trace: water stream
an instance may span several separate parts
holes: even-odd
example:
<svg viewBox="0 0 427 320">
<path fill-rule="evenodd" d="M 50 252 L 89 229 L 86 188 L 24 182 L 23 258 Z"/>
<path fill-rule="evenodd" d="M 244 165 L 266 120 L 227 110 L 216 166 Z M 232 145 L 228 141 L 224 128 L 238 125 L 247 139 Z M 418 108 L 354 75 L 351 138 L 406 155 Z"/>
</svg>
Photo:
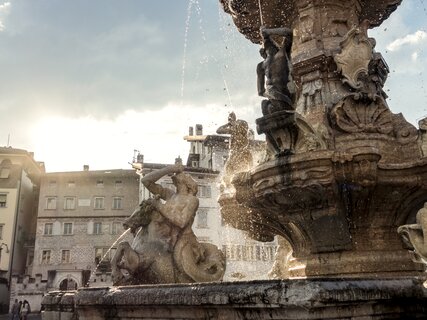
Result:
<svg viewBox="0 0 427 320">
<path fill-rule="evenodd" d="M 184 93 L 185 75 L 186 59 L 187 51 L 188 33 L 190 25 L 191 16 L 192 8 L 194 1 L 195 0 L 189 0 L 187 10 L 187 18 L 185 23 L 184 42 L 183 54 L 182 69 L 181 90 L 181 106 L 183 103 Z"/>
<path fill-rule="evenodd" d="M 128 228 L 119 236 L 106 252 L 102 257 L 96 266 L 94 270 L 91 274 L 86 285 L 88 287 L 91 281 L 91 280 L 96 273 L 99 267 L 104 260 L 109 254 L 110 252 L 116 245 L 130 230 L 130 228 Z"/>
</svg>

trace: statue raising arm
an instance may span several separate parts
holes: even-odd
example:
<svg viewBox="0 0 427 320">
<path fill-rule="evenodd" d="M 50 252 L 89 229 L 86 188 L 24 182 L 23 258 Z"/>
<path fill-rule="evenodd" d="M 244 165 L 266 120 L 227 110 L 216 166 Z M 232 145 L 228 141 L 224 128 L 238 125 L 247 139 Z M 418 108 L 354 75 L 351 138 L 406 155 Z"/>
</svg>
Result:
<svg viewBox="0 0 427 320">
<path fill-rule="evenodd" d="M 158 170 L 151 172 L 147 174 L 142 178 L 141 177 L 141 182 L 149 191 L 155 195 L 159 196 L 161 199 L 166 200 L 173 196 L 174 192 L 168 188 L 165 188 L 155 182 L 164 176 L 170 174 L 174 174 L 183 172 L 184 166 L 180 164 L 176 164 L 174 165 L 168 166 Z"/>
<path fill-rule="evenodd" d="M 175 225 L 182 228 L 192 224 L 200 202 L 196 196 L 198 189 L 197 183 L 192 179 L 190 175 L 183 173 L 184 167 L 180 164 L 176 164 L 161 169 L 148 174 L 141 179 L 141 181 L 148 190 L 165 201 L 165 203 L 158 201 L 156 203 L 156 208 L 161 214 Z M 168 188 L 165 188 L 155 182 L 166 174 L 173 174 L 172 179 L 177 191 L 176 193 Z"/>
<path fill-rule="evenodd" d="M 257 71 L 257 85 L 258 95 L 260 96 L 264 96 L 265 92 L 265 75 L 264 62 L 260 62 L 257 66 L 256 73 Z M 261 49 L 260 52 L 261 56 L 265 57 L 264 49 Z"/>
<path fill-rule="evenodd" d="M 292 36 L 293 31 L 289 28 L 284 27 L 278 28 L 269 28 L 261 27 L 260 31 L 263 38 L 266 39 L 266 38 L 271 36 L 272 35 L 282 36 L 287 38 L 291 36 Z"/>
</svg>

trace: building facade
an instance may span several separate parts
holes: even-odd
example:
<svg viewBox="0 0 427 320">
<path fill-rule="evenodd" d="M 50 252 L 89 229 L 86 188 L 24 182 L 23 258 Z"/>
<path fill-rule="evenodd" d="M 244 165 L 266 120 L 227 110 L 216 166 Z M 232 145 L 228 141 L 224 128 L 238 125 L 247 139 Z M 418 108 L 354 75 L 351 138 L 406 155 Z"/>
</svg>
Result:
<svg viewBox="0 0 427 320">
<path fill-rule="evenodd" d="M 128 234 L 120 237 L 124 231 L 122 225 L 123 221 L 131 214 L 141 201 L 153 197 L 142 184 L 135 170 L 90 171 L 86 165 L 83 171 L 73 172 L 45 173 L 40 180 L 40 191 L 38 205 L 38 216 L 35 229 L 36 239 L 32 263 L 27 266 L 27 274 L 32 276 L 13 277 L 12 281 L 15 291 L 11 299 L 18 297 L 28 299 L 36 312 L 40 305 L 41 298 L 46 291 L 74 289 L 81 286 L 103 286 L 112 285 L 110 259 L 115 254 L 115 240 L 132 242 L 132 236 Z M 273 264 L 277 246 L 277 242 L 263 243 L 252 240 L 241 231 L 226 225 L 221 217 L 218 201 L 220 189 L 221 174 L 228 157 L 228 137 L 220 135 L 204 135 L 202 126 L 198 125 L 194 134 L 192 128 L 184 139 L 191 143 L 185 170 L 198 184 L 199 205 L 193 225 L 193 230 L 199 241 L 213 244 L 223 251 L 227 263 L 224 281 L 232 281 L 258 279 L 266 279 Z M 134 166 L 141 175 L 163 168 L 167 164 L 144 163 L 142 154 L 137 154 L 134 160 Z M 171 176 L 163 176 L 157 183 L 174 190 Z M 263 149 L 263 143 L 252 141 L 254 153 Z"/>
<path fill-rule="evenodd" d="M 218 201 L 220 194 L 219 187 L 222 177 L 222 173 L 229 154 L 229 137 L 225 135 L 203 135 L 203 125 L 196 123 L 195 130 L 190 126 L 188 135 L 183 138 L 190 143 L 190 149 L 187 161 L 187 171 L 192 172 L 205 172 L 206 177 L 204 183 L 210 187 L 210 196 L 205 199 L 203 193 L 199 189 L 198 197 L 200 197 L 200 207 L 197 213 L 193 229 L 200 240 L 213 243 L 223 250 L 227 262 L 224 281 L 230 281 L 260 279 L 267 279 L 269 272 L 272 268 L 277 247 L 277 241 L 264 243 L 253 240 L 242 231 L 225 224 L 221 217 Z M 265 147 L 265 142 L 253 140 L 253 136 L 250 132 L 250 146 L 255 163 L 264 157 Z M 203 229 L 199 227 L 198 221 L 205 221 Z M 204 175 L 192 174 L 199 178 Z"/>
<path fill-rule="evenodd" d="M 40 179 L 45 170 L 42 162 L 35 161 L 33 154 L 24 150 L 7 147 L 2 147 L 0 150 L 0 309 L 7 309 L 9 302 L 9 291 L 12 274 L 23 274 L 28 273 L 28 266 L 32 264 L 35 236 Z"/>
<path fill-rule="evenodd" d="M 94 285 L 111 285 L 111 279 L 108 275 L 111 268 L 109 262 L 115 251 L 111 248 L 124 231 L 122 224 L 124 219 L 130 215 L 139 202 L 138 190 L 139 178 L 134 170 L 122 170 L 90 171 L 85 165 L 85 170 L 77 172 L 47 173 L 42 179 L 41 184 L 36 234 L 36 241 L 34 255 L 33 275 L 41 275 L 42 279 L 47 279 L 49 289 L 74 289 L 81 286 Z"/>
</svg>

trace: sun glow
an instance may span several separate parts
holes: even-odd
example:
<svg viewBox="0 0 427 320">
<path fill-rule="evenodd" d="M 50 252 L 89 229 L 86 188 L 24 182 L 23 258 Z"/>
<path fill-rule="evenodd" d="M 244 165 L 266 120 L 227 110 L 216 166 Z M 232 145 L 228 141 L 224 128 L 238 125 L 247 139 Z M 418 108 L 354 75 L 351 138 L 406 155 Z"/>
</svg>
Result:
<svg viewBox="0 0 427 320">
<path fill-rule="evenodd" d="M 226 122 L 228 115 L 228 110 L 216 105 L 208 105 L 203 107 L 169 105 L 161 110 L 140 112 L 128 111 L 114 119 L 109 120 L 90 117 L 79 118 L 51 117 L 44 117 L 31 128 L 33 150 L 37 155 L 37 159 L 44 161 L 48 172 L 57 171 L 82 170 L 83 164 L 89 164 L 91 169 L 131 168 L 128 163 L 132 158 L 134 149 L 140 150 L 145 157 L 145 162 L 172 163 L 177 156 L 181 156 L 185 162 L 189 146 L 182 138 L 188 131 L 188 126 L 193 126 L 197 123 L 203 124 L 205 134 L 214 134 L 218 126 Z M 248 108 L 248 113 L 252 112 Z"/>
</svg>

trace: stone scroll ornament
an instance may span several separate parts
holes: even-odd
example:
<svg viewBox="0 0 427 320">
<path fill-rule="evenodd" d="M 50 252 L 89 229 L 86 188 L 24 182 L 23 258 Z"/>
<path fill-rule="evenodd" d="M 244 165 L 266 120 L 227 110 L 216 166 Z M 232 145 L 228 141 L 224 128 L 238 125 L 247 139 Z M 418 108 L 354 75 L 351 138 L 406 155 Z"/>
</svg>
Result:
<svg viewBox="0 0 427 320">
<path fill-rule="evenodd" d="M 399 227 L 397 231 L 401 236 L 404 243 L 406 247 L 414 253 L 414 261 L 417 262 L 423 263 L 427 265 L 427 201 L 423 207 L 417 212 L 416 219 L 416 223 L 414 224 L 403 225 Z"/>
<path fill-rule="evenodd" d="M 206 243 L 199 243 L 191 228 L 200 202 L 196 196 L 198 186 L 191 176 L 183 172 L 184 167 L 180 164 L 175 164 L 149 173 L 141 179 L 142 184 L 156 197 L 144 200 L 129 218 L 125 220 L 124 227 L 130 229 L 134 236 L 132 244 L 125 242 L 120 243 L 112 260 L 112 272 L 114 285 L 170 283 L 186 283 L 220 281 L 225 273 L 225 260 L 223 254 L 216 246 Z M 171 175 L 176 191 L 163 187 L 155 182 L 165 175 Z"/>
</svg>

